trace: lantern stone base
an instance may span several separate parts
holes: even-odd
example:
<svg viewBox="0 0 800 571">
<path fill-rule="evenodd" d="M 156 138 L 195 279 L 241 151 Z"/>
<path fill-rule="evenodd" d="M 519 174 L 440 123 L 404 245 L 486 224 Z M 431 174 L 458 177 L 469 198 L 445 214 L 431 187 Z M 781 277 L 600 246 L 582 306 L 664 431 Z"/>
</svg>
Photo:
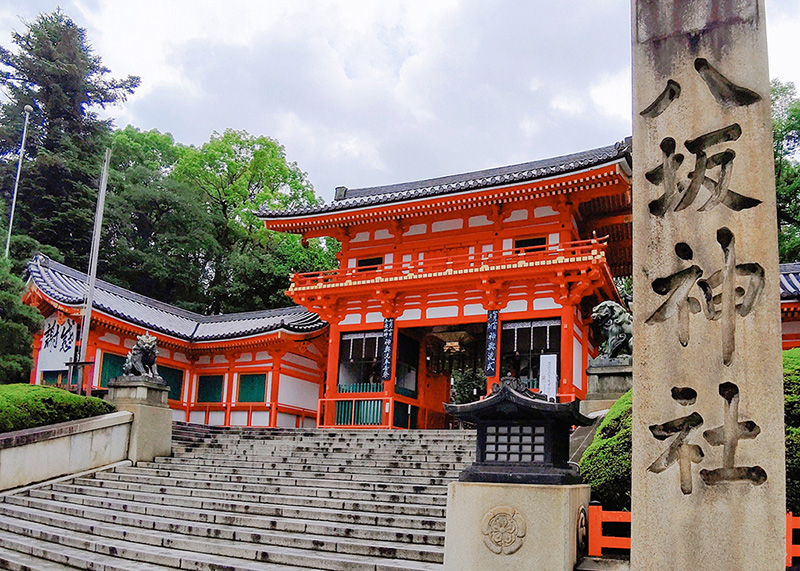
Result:
<svg viewBox="0 0 800 571">
<path fill-rule="evenodd" d="M 152 461 L 156 456 L 171 456 L 172 426 L 172 413 L 167 401 L 169 389 L 166 384 L 145 376 L 122 376 L 110 380 L 108 384 L 109 391 L 107 400 L 115 405 L 119 411 L 124 410 L 134 413 L 129 442 L 128 459 L 135 463 L 141 461 Z"/>
<path fill-rule="evenodd" d="M 448 492 L 444 564 L 445 571 L 520 571 L 572 571 L 578 560 L 578 540 L 585 544 L 586 538 L 578 529 L 582 521 L 584 531 L 590 497 L 590 486 L 583 484 L 565 485 L 500 484 L 468 482 L 449 483 Z"/>
</svg>

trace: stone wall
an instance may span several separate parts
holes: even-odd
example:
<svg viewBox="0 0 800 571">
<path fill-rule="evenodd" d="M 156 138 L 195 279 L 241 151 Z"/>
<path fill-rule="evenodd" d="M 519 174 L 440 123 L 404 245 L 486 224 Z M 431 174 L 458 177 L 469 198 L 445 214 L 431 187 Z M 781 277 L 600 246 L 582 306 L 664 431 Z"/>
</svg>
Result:
<svg viewBox="0 0 800 571">
<path fill-rule="evenodd" d="M 106 415 L 13 432 L 0 435 L 0 491 L 26 485 L 61 476 L 99 467 L 128 458 L 128 447 L 133 416 L 130 412 L 122 411 Z"/>
</svg>

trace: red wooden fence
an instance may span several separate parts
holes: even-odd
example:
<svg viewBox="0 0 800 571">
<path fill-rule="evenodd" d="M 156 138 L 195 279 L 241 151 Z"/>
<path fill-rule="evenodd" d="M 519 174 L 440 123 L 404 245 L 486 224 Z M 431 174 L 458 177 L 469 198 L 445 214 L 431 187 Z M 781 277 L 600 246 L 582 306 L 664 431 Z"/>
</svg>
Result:
<svg viewBox="0 0 800 571">
<path fill-rule="evenodd" d="M 631 512 L 604 511 L 601 505 L 594 504 L 589 506 L 588 515 L 588 555 L 594 557 L 601 557 L 603 548 L 630 549 L 631 543 L 630 537 L 607 536 L 603 535 L 603 522 L 622 522 L 631 523 Z M 786 567 L 792 566 L 792 557 L 800 557 L 800 545 L 793 543 L 793 530 L 800 529 L 800 516 L 794 516 L 790 511 L 786 516 Z"/>
</svg>

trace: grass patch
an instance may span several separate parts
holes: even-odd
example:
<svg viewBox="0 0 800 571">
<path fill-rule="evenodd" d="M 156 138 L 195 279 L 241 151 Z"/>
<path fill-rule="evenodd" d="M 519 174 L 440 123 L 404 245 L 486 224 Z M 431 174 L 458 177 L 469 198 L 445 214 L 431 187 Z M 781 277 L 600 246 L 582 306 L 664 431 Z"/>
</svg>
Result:
<svg viewBox="0 0 800 571">
<path fill-rule="evenodd" d="M 37 427 L 110 413 L 116 410 L 113 405 L 99 398 L 79 396 L 59 388 L 26 384 L 11 384 L 9 385 L 0 385 L 0 433 Z"/>
</svg>

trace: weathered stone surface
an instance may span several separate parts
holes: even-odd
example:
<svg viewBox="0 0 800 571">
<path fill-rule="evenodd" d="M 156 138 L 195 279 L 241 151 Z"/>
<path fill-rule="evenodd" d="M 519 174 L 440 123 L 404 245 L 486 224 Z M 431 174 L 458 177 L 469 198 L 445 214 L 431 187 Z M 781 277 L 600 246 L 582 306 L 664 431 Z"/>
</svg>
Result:
<svg viewBox="0 0 800 571">
<path fill-rule="evenodd" d="M 110 414 L 3 434 L 0 438 L 0 490 L 5 490 L 114 463 L 127 458 L 128 441 L 131 424 L 131 415 L 127 412 L 116 412 Z"/>
<path fill-rule="evenodd" d="M 172 413 L 168 406 L 167 399 L 169 390 L 167 386 L 154 381 L 150 376 L 122 376 L 109 381 L 109 389 L 108 400 L 117 406 L 118 410 L 124 410 L 134 413 L 127 458 L 134 462 L 153 460 L 156 456 L 166 456 L 171 454 L 172 426 Z"/>
<path fill-rule="evenodd" d="M 458 482 L 449 484 L 444 565 L 445 571 L 519 571 L 571 571 L 576 563 L 578 520 L 581 507 L 588 509 L 590 490 L 589 485 L 561 485 L 499 484 Z M 512 518 L 510 514 L 520 514 Z"/>
<path fill-rule="evenodd" d="M 634 284 L 634 350 L 632 570 L 679 570 L 783 569 L 784 552 L 784 444 L 775 199 L 771 142 L 770 98 L 763 2 L 755 0 L 633 0 L 634 138 L 633 272 Z"/>
</svg>

